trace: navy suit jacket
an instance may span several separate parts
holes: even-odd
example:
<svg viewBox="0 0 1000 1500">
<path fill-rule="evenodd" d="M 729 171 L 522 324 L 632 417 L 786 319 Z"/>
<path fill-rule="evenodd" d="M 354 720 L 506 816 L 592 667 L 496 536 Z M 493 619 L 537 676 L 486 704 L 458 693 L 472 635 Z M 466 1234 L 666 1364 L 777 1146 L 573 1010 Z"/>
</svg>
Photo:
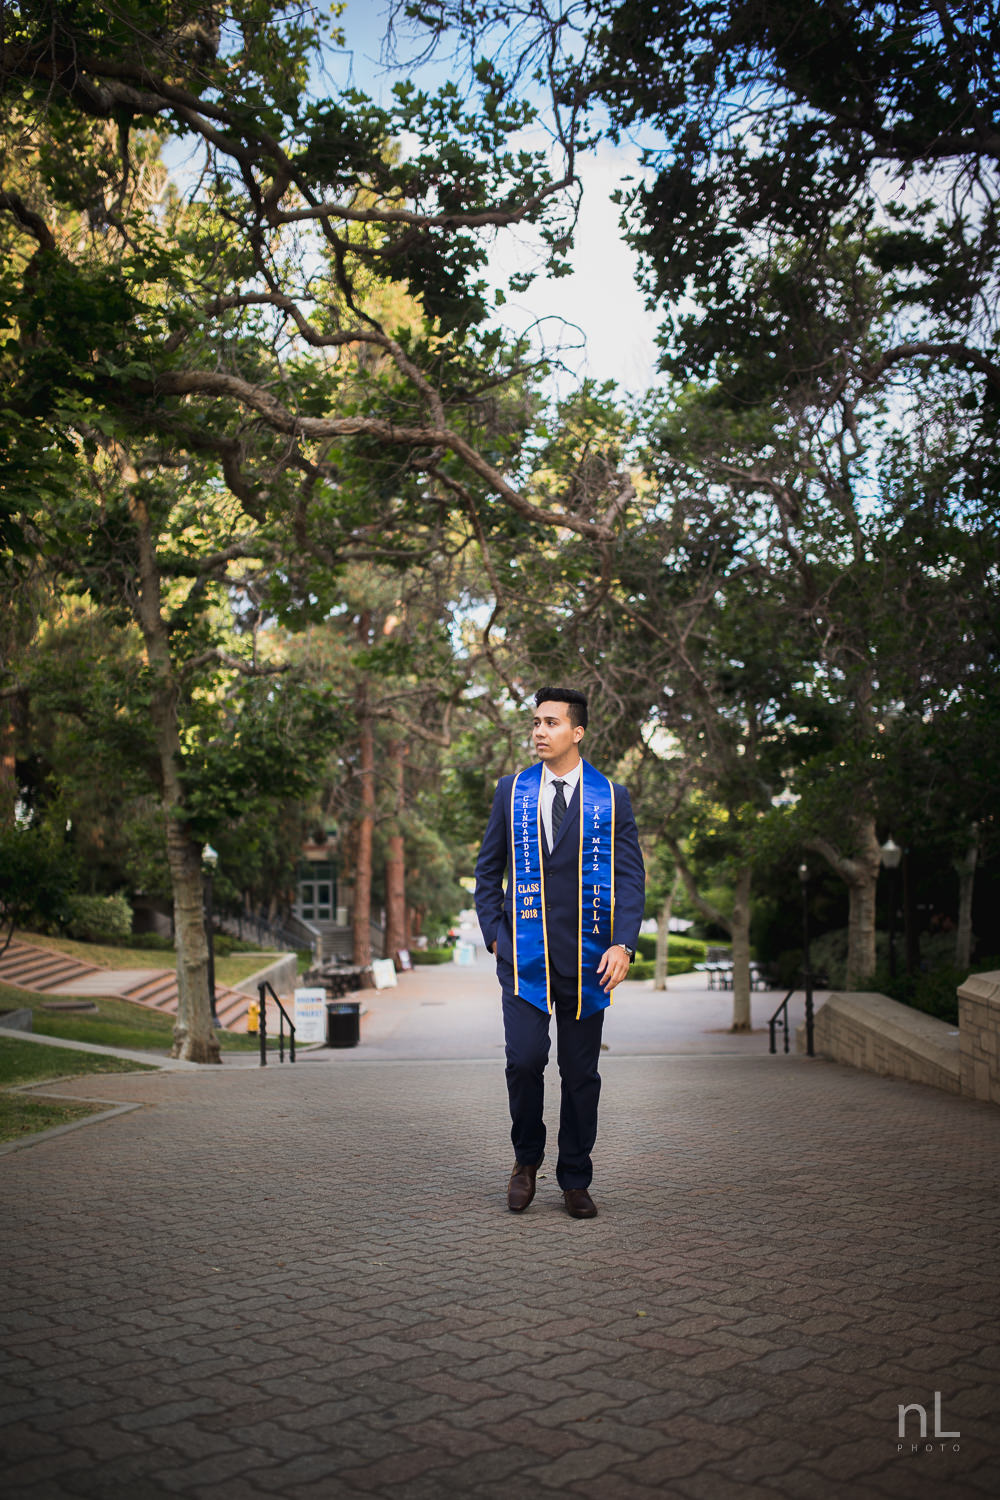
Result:
<svg viewBox="0 0 1000 1500">
<path fill-rule="evenodd" d="M 541 838 L 545 886 L 546 926 L 550 966 L 561 976 L 575 979 L 579 957 L 579 841 L 580 785 L 579 778 L 550 854 L 543 831 Z M 486 947 L 496 942 L 498 960 L 513 965 L 512 898 L 509 865 L 511 844 L 510 799 L 514 776 L 504 776 L 498 783 L 475 871 L 475 905 Z M 645 906 L 645 871 L 629 795 L 625 787 L 615 783 L 615 896 L 613 941 L 635 949 Z M 502 885 L 507 872 L 507 886 Z"/>
</svg>

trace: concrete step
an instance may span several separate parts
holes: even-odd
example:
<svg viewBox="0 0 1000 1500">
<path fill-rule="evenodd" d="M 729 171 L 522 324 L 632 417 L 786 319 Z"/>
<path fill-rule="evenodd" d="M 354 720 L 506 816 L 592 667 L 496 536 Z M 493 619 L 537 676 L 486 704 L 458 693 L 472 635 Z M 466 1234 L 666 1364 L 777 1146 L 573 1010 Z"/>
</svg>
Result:
<svg viewBox="0 0 1000 1500">
<path fill-rule="evenodd" d="M 176 975 L 168 971 L 162 971 L 156 975 L 122 992 L 122 998 L 156 1009 L 176 1010 L 178 995 Z"/>
<path fill-rule="evenodd" d="M 88 991 L 116 996 L 165 1014 L 177 1014 L 178 992 L 176 973 L 167 969 L 151 971 L 141 982 L 128 983 L 129 975 L 87 964 L 63 954 L 14 939 L 0 959 L 0 981 L 36 993 L 62 990 L 78 982 L 86 982 Z M 238 990 L 216 985 L 216 1009 L 222 1029 L 244 1031 L 249 997 Z"/>
<path fill-rule="evenodd" d="M 62 984 L 97 972 L 96 966 L 88 965 L 66 955 L 14 941 L 0 959 L 0 981 L 33 991 L 43 993 Z"/>
</svg>

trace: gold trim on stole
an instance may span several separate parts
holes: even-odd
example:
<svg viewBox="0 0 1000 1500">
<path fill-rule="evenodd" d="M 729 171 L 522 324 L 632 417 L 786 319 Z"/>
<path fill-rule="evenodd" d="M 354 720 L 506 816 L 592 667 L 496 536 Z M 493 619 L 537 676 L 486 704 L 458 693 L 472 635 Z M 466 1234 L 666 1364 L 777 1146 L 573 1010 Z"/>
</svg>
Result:
<svg viewBox="0 0 1000 1500">
<path fill-rule="evenodd" d="M 575 1019 L 580 1020 L 582 1009 L 582 959 L 583 937 L 582 923 L 583 901 L 583 878 L 582 869 L 584 838 L 584 782 L 583 767 L 581 763 L 580 775 L 578 783 L 579 797 L 579 824 L 580 828 L 578 870 L 578 924 L 577 935 L 578 957 L 578 1000 Z"/>
<path fill-rule="evenodd" d="M 514 981 L 514 994 L 519 995 L 519 982 L 517 948 L 518 912 L 517 887 L 517 846 L 516 791 L 521 772 L 514 776 L 511 789 L 510 811 L 511 855 L 510 877 L 512 882 L 511 916 Z M 538 789 L 536 820 L 536 844 L 538 855 L 540 896 L 543 936 L 543 955 L 545 967 L 546 1005 L 549 1015 L 553 1014 L 547 940 L 547 925 L 545 899 L 544 853 L 541 814 L 541 792 L 544 785 L 544 769 Z"/>
<path fill-rule="evenodd" d="M 510 817 L 511 847 L 511 879 L 513 883 L 511 892 L 512 940 L 514 979 L 514 995 L 518 993 L 517 923 L 517 842 L 515 810 L 515 801 L 516 789 L 520 772 L 514 776 L 511 788 Z"/>
</svg>

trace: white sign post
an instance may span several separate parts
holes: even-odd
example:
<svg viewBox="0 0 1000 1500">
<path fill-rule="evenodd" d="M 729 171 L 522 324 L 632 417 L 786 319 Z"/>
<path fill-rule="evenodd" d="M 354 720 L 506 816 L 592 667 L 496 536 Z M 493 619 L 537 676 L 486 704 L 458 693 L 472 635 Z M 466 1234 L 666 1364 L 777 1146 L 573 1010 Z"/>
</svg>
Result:
<svg viewBox="0 0 1000 1500">
<path fill-rule="evenodd" d="M 326 1038 L 326 1012 L 325 1005 L 327 997 L 325 988 L 299 988 L 294 991 L 294 1022 L 296 1030 L 296 1041 L 301 1043 L 312 1042 L 324 1042 Z"/>
</svg>

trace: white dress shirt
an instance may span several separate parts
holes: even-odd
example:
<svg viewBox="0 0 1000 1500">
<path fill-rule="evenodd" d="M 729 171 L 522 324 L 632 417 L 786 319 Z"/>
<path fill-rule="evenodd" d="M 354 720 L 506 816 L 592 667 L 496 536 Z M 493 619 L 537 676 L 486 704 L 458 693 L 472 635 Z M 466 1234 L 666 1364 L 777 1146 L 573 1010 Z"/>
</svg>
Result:
<svg viewBox="0 0 1000 1500">
<path fill-rule="evenodd" d="M 564 795 L 568 810 L 581 775 L 582 762 L 578 761 L 575 767 L 567 773 L 557 776 L 547 766 L 543 766 L 543 778 L 540 796 L 540 807 L 541 819 L 549 852 L 551 852 L 553 844 L 552 819 L 552 807 L 555 795 L 554 782 L 558 780 L 564 782 Z"/>
</svg>

